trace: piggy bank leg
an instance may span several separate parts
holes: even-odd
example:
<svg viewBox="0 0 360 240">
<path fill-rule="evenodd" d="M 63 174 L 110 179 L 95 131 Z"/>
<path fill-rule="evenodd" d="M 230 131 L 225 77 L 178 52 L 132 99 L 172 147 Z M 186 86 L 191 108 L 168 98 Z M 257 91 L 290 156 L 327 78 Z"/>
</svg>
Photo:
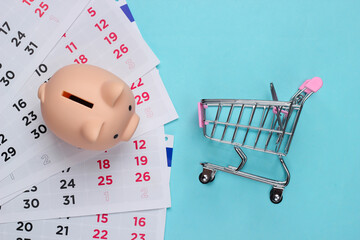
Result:
<svg viewBox="0 0 360 240">
<path fill-rule="evenodd" d="M 132 136 L 134 133 L 138 125 L 140 119 L 138 115 L 134 113 L 130 120 L 127 126 L 122 135 L 122 141 L 129 141 Z"/>
</svg>

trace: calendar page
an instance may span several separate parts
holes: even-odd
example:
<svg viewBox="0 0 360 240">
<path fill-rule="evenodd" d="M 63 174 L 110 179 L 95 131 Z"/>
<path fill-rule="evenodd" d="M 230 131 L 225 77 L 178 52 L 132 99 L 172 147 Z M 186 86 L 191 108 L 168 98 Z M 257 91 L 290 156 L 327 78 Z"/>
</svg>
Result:
<svg viewBox="0 0 360 240">
<path fill-rule="evenodd" d="M 98 214 L 90 216 L 57 219 L 30 221 L 21 221 L 10 223 L 0 224 L 0 239 L 6 239 L 10 238 L 26 240 L 24 239 L 38 240 L 59 239 L 59 237 L 63 239 L 77 239 L 81 240 L 94 239 L 106 239 L 110 240 L 121 239 L 130 239 L 134 240 L 139 239 L 155 240 L 164 239 L 164 235 L 166 215 L 166 209 L 159 209 L 155 210 L 138 211 L 122 213 L 104 214 Z M 172 152 L 174 140 L 174 135 L 166 135 L 167 169 L 167 180 L 169 183 L 170 177 L 170 173 L 172 158 Z"/>
<path fill-rule="evenodd" d="M 61 145 L 55 138 L 48 133 L 46 125 L 43 122 L 40 114 L 39 101 L 36 96 L 38 86 L 45 80 L 50 78 L 53 73 L 58 69 L 59 65 L 65 65 L 76 62 L 77 59 L 74 60 L 70 50 L 66 46 L 71 46 L 73 42 L 78 51 L 81 45 L 79 45 L 80 40 L 84 38 L 85 33 L 78 37 L 79 41 L 76 41 L 67 34 L 78 25 L 74 24 L 63 39 L 47 58 L 38 68 L 23 89 L 17 93 L 9 107 L 4 110 L 7 121 L 4 122 L 4 129 L 0 129 L 0 151 L 3 159 L 0 162 L 0 179 L 2 179 L 32 157 L 34 152 L 41 153 L 40 148 L 49 150 L 51 147 L 59 149 L 70 157 L 68 146 L 63 146 L 64 150 L 54 145 Z M 101 44 L 97 45 L 94 43 L 83 49 L 81 56 L 86 57 L 85 63 L 91 63 L 95 65 L 100 65 L 125 79 L 130 79 L 125 76 L 141 76 L 142 73 L 147 72 L 157 64 L 158 60 L 151 51 L 138 33 L 137 36 L 137 45 L 132 45 L 133 48 L 128 47 L 129 55 L 130 58 L 123 62 L 113 63 L 114 51 L 106 51 L 112 49 L 111 44 Z M 120 30 L 128 29 L 128 20 L 121 11 L 106 11 L 106 1 L 100 2 L 96 1 L 79 17 L 80 21 L 84 15 L 91 18 L 92 11 L 96 12 L 96 16 L 100 17 L 101 9 L 105 9 L 103 15 L 105 15 L 109 25 L 113 17 L 121 26 L 120 21 L 124 21 L 124 28 L 120 28 Z M 138 85 L 133 85 L 134 91 L 141 91 L 141 95 L 136 95 L 138 106 L 144 107 L 148 126 L 153 125 L 148 121 L 152 114 L 155 120 L 153 108 L 144 106 L 153 103 L 157 96 L 150 96 L 146 88 L 151 86 L 149 84 L 143 85 L 139 81 Z M 72 154 L 76 153 L 80 154 L 89 155 L 88 152 L 83 153 L 79 150 L 70 149 Z M 98 56 L 91 61 L 87 57 L 91 53 Z M 175 111 L 172 111 L 167 114 L 177 117 Z M 100 35 L 102 31 L 96 29 L 95 25 L 91 25 Z M 46 153 L 47 157 L 41 154 L 39 158 L 48 158 L 49 154 Z M 158 101 L 158 103 L 164 103 L 169 106 L 168 101 Z M 157 105 L 157 109 L 164 109 L 163 114 L 168 108 L 162 108 Z M 15 118 L 21 121 L 17 124 L 13 123 Z M 121 35 L 127 35 L 128 32 L 122 32 Z M 18 135 L 20 129 L 25 130 Z M 107 41 L 101 36 L 101 41 Z M 120 66 L 126 66 L 126 71 Z M 64 46 L 68 40 L 71 42 Z M 138 31 L 132 30 L 131 32 L 136 33 Z M 130 49 L 136 49 L 132 53 Z M 131 24 L 132 28 L 137 26 Z M 95 39 L 95 37 L 90 37 L 90 39 Z M 166 93 L 162 95 L 168 97 Z M 163 122 L 156 125 L 165 124 Z"/>
<path fill-rule="evenodd" d="M 22 165 L 0 182 L 0 204 L 4 203 L 18 194 L 28 187 L 36 184 L 70 166 L 74 166 L 100 153 L 92 151 L 81 151 L 57 139 L 51 132 L 47 132 L 37 139 L 41 143 L 35 144 L 30 136 L 28 138 L 29 145 L 33 145 L 28 150 L 27 157 L 34 152 L 37 153 L 27 161 L 24 159 L 14 159 L 17 161 L 23 161 Z M 177 118 L 177 115 L 159 75 L 157 70 L 156 69 L 131 84 L 137 103 L 136 110 L 141 119 L 137 130 L 133 136 L 138 136 Z M 22 115 L 14 115 L 10 125 L 3 129 L 8 131 L 8 136 L 14 136 L 15 142 L 20 141 L 24 141 L 24 134 L 16 136 L 17 132 L 25 133 L 29 131 L 21 119 Z M 32 112 L 40 113 L 40 107 L 37 99 L 33 99 L 33 107 L 27 111 Z M 30 105 L 25 97 L 21 99 Z M 73 152 L 79 152 L 79 155 L 73 156 Z M 42 116 L 37 114 L 38 118 Z"/>
<path fill-rule="evenodd" d="M 89 2 L 89 0 L 65 0 L 61 1 L 37 0 L 24 0 L 22 1 L 0 1 L 0 8 L 0 100 L 2 103 L 0 110 L 9 102 L 9 98 L 14 95 L 30 76 L 35 67 L 39 65 L 69 27 L 74 21 Z"/>
<path fill-rule="evenodd" d="M 34 220 L 60 217 L 79 216 L 101 213 L 109 213 L 170 207 L 170 196 L 167 166 L 164 129 L 160 128 L 113 148 L 96 157 L 92 157 L 87 161 L 67 169 L 31 188 L 2 206 L 0 212 L 0 223 L 22 220 Z"/>
<path fill-rule="evenodd" d="M 26 221 L 21 221 L 10 223 L 0 225 L 0 239 L 29 240 L 57 240 L 61 239 L 68 240 L 87 240 L 91 239 L 124 240 L 157 240 L 164 239 L 166 209 L 131 212 L 110 214 L 100 214 L 84 217 L 66 218 L 50 220 Z"/>
</svg>

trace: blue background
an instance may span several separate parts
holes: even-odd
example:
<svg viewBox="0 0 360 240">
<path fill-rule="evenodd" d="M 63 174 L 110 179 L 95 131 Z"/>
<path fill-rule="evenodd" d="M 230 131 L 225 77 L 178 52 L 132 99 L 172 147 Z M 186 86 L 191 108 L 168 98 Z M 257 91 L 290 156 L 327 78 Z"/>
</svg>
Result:
<svg viewBox="0 0 360 240">
<path fill-rule="evenodd" d="M 130 8 L 145 39 L 161 61 L 159 68 L 161 75 L 180 117 L 176 122 L 166 125 L 166 133 L 175 135 L 175 142 L 171 182 L 172 208 L 168 210 L 165 236 L 167 240 L 192 239 L 360 239 L 360 164 L 359 127 L 360 47 L 360 1 L 306 1 L 224 0 L 220 1 L 208 0 L 153 0 L 149 1 L 129 1 Z M 217 173 L 215 181 L 205 186 L 199 182 L 198 176 L 202 169 L 200 163 L 206 161 L 223 165 L 239 163 L 239 159 L 230 145 L 216 143 L 206 139 L 197 124 L 197 102 L 203 98 L 271 99 L 269 83 L 274 82 L 280 100 L 288 100 L 305 79 L 320 76 L 324 82 L 323 88 L 309 99 L 305 104 L 291 148 L 285 159 L 291 174 L 290 185 L 285 188 L 283 201 L 278 205 L 271 204 L 269 197 L 271 186 L 221 172 Z M 243 170 L 279 179 L 285 178 L 276 157 L 247 150 L 248 162 Z"/>
</svg>

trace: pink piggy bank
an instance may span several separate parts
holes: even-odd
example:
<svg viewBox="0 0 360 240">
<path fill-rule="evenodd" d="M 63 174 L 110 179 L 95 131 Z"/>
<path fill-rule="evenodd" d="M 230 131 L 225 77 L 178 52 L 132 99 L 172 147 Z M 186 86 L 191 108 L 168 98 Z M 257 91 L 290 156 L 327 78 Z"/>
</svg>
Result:
<svg viewBox="0 0 360 240">
<path fill-rule="evenodd" d="M 85 65 L 75 64 L 66 66 L 57 71 L 51 78 L 50 81 L 41 85 L 38 91 L 38 96 L 41 101 L 41 110 L 44 121 L 56 136 L 68 143 L 81 148 L 92 150 L 104 150 L 110 148 L 121 141 L 128 141 L 132 136 L 136 129 L 139 122 L 139 117 L 135 112 L 135 102 L 134 97 L 129 87 L 120 78 L 109 72 L 101 68 L 90 65 Z"/>
</svg>

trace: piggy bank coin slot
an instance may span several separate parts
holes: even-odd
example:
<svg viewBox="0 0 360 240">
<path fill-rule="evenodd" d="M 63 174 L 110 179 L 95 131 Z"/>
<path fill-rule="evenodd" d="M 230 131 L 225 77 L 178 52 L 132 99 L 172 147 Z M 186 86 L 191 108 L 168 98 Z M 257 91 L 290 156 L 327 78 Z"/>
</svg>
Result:
<svg viewBox="0 0 360 240">
<path fill-rule="evenodd" d="M 83 105 L 89 108 L 93 108 L 93 106 L 94 104 L 89 102 L 74 95 L 65 91 L 63 91 L 62 96 L 71 100 L 78 103 Z"/>
</svg>

